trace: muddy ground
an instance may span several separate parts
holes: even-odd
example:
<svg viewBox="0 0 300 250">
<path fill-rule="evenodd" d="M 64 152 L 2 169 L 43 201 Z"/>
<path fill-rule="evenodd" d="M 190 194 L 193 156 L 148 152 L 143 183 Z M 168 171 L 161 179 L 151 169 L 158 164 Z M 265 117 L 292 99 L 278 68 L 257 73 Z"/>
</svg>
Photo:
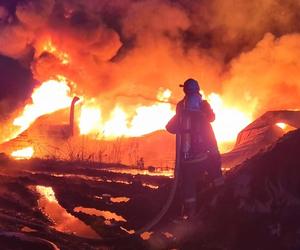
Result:
<svg viewBox="0 0 300 250">
<path fill-rule="evenodd" d="M 138 230 L 154 218 L 166 203 L 173 181 L 171 175 L 152 176 L 147 173 L 138 174 L 131 171 L 126 166 L 108 165 L 92 165 L 75 162 L 71 163 L 39 160 L 14 161 L 3 158 L 0 165 L 0 249 L 152 249 L 251 250 L 255 249 L 268 250 L 300 250 L 300 129 L 287 134 L 269 148 L 259 153 L 227 173 L 224 184 L 220 186 L 213 186 L 199 191 L 197 214 L 190 220 L 177 220 L 180 213 L 180 202 L 176 198 L 166 216 L 149 231 L 141 235 Z"/>
<path fill-rule="evenodd" d="M 172 183 L 172 178 L 168 176 L 157 176 L 112 172 L 109 168 L 129 170 L 126 166 L 85 164 L 37 160 L 18 161 L 8 160 L 2 160 L 0 170 L 0 227 L 2 234 L 0 234 L 0 242 L 4 249 L 20 249 L 19 247 L 30 249 L 34 246 L 38 249 L 42 249 L 40 245 L 48 249 L 47 242 L 38 241 L 38 237 L 44 239 L 54 244 L 60 249 L 100 249 L 108 247 L 115 249 L 140 249 L 147 248 L 147 234 L 132 236 L 133 232 L 145 225 L 159 212 L 167 197 Z M 46 187 L 46 192 L 52 189 L 59 208 L 55 207 L 43 193 Z M 90 229 L 80 229 L 83 225 L 74 223 L 75 217 Z M 172 237 L 165 232 L 160 232 L 162 237 L 168 240 Z M 112 239 L 105 242 L 95 242 L 95 239 Z M 131 239 L 126 238 L 132 235 Z M 71 219 L 67 217 L 71 214 Z M 28 236 L 32 238 L 23 238 Z"/>
</svg>

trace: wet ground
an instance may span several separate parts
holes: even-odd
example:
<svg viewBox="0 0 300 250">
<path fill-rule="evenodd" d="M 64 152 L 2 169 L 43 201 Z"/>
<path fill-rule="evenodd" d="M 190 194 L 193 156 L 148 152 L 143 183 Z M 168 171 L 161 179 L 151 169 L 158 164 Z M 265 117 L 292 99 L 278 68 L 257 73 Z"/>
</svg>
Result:
<svg viewBox="0 0 300 250">
<path fill-rule="evenodd" d="M 0 242 L 2 249 L 17 249 L 21 246 L 25 249 L 107 249 L 148 249 L 148 240 L 153 236 L 153 232 L 146 232 L 142 234 L 134 235 L 136 231 L 153 219 L 163 206 L 170 190 L 172 179 L 172 172 L 150 173 L 144 170 L 131 170 L 124 166 L 102 165 L 93 165 L 78 163 L 70 163 L 38 160 L 16 161 L 9 160 L 0 163 Z M 158 232 L 164 240 L 169 241 L 173 237 L 172 233 L 164 231 Z M 129 241 L 127 236 L 132 236 Z"/>
<path fill-rule="evenodd" d="M 300 129 L 289 133 L 269 148 L 253 157 L 226 174 L 225 182 L 220 186 L 200 187 L 197 196 L 197 210 L 195 215 L 187 220 L 178 220 L 180 208 L 178 202 L 174 202 L 165 217 L 148 230 L 138 230 L 152 221 L 167 202 L 173 182 L 171 175 L 149 175 L 137 170 L 131 172 L 128 167 L 119 165 L 101 165 L 34 160 L 22 161 L 0 160 L 0 249 L 40 249 L 75 249 L 134 249 L 141 250 L 145 249 L 222 250 L 251 250 L 255 249 L 268 250 L 300 250 L 300 244 Z"/>
</svg>

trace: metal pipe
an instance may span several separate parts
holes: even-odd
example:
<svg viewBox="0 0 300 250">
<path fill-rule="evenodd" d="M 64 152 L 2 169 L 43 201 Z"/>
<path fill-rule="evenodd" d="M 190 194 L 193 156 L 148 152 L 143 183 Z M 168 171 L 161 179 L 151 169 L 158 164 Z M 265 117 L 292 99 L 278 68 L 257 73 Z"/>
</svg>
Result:
<svg viewBox="0 0 300 250">
<path fill-rule="evenodd" d="M 76 96 L 75 96 L 72 101 L 71 103 L 70 110 L 69 125 L 69 133 L 70 131 L 69 135 L 72 137 L 74 134 L 74 115 L 75 103 L 80 100 L 80 98 Z"/>
</svg>

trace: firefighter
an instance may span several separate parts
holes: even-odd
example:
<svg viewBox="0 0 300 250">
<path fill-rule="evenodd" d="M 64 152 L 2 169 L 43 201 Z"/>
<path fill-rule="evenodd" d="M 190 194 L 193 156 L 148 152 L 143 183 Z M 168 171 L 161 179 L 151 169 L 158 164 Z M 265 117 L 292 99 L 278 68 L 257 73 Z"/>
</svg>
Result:
<svg viewBox="0 0 300 250">
<path fill-rule="evenodd" d="M 180 145 L 176 145 L 176 147 L 180 147 L 180 156 L 179 156 L 181 187 L 183 202 L 183 214 L 186 218 L 192 216 L 196 211 L 198 184 L 205 174 L 208 178 L 212 181 L 222 176 L 221 169 L 221 159 L 214 133 L 210 123 L 215 120 L 215 115 L 208 102 L 201 97 L 199 83 L 193 79 L 187 79 L 182 86 L 185 94 L 184 98 L 177 104 L 176 111 L 176 115 L 170 120 L 166 126 L 167 131 L 180 137 Z"/>
</svg>

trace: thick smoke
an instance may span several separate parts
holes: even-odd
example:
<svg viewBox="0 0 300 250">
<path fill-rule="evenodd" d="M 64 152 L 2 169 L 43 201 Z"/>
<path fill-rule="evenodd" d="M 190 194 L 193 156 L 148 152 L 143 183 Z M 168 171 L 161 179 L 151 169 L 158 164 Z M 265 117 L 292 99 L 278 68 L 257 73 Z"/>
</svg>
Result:
<svg viewBox="0 0 300 250">
<path fill-rule="evenodd" d="M 25 99 L 30 97 L 31 92 L 33 88 L 33 81 L 32 77 L 31 72 L 23 68 L 19 63 L 12 59 L 6 57 L 0 56 L 0 89 L 1 87 L 0 96 L 0 113 L 4 118 L 8 116 L 12 111 L 20 105 L 19 100 Z"/>
<path fill-rule="evenodd" d="M 300 95 L 300 82 L 299 84 L 300 74 L 299 70 L 300 64 L 300 48 L 299 44 L 300 38 L 300 34 L 295 34 L 285 35 L 277 38 L 269 32 L 256 46 L 253 50 L 242 54 L 236 59 L 232 61 L 230 70 L 227 77 L 224 81 L 224 95 L 226 99 L 231 100 L 234 105 L 242 105 L 250 110 L 255 110 L 256 113 L 261 113 L 271 109 L 294 109 L 300 107 L 299 99 Z M 234 98 L 239 95 L 240 99 Z"/>
<path fill-rule="evenodd" d="M 268 109 L 291 108 L 299 108 L 297 101 L 300 90 L 297 71 L 300 36 L 299 17 L 300 3 L 292 0 L 256 0 L 252 1 L 236 0 L 145 0 L 141 1 L 131 0 L 60 0 L 24 0 L 22 1 L 0 1 L 0 54 L 19 61 L 31 70 L 36 80 L 41 81 L 58 74 L 64 75 L 78 84 L 78 90 L 85 95 L 98 97 L 106 108 L 113 106 L 111 100 L 128 104 L 136 102 L 146 102 L 147 98 L 154 98 L 159 87 L 169 88 L 173 90 L 175 99 L 180 98 L 181 91 L 177 86 L 187 78 L 193 77 L 199 80 L 202 89 L 207 93 L 214 91 L 222 94 L 226 102 L 236 105 L 256 115 Z M 45 43 L 51 40 L 56 49 L 69 55 L 69 62 L 64 64 L 57 53 L 45 50 Z M 146 96 L 145 100 L 130 97 Z"/>
</svg>

